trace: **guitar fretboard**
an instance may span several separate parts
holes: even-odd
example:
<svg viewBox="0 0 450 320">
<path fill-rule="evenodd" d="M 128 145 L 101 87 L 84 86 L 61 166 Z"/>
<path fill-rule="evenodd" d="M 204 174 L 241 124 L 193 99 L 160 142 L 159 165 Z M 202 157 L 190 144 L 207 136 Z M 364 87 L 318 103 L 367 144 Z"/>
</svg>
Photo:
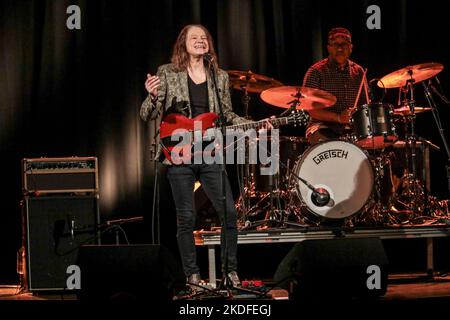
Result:
<svg viewBox="0 0 450 320">
<path fill-rule="evenodd" d="M 267 121 L 265 120 L 260 120 L 262 121 L 251 122 L 239 124 L 228 126 L 226 126 L 226 129 L 234 129 L 232 130 L 241 129 L 246 130 L 255 128 L 259 127 Z M 273 126 L 285 125 L 289 123 L 289 117 L 283 117 L 281 118 L 269 119 L 269 121 Z"/>
</svg>

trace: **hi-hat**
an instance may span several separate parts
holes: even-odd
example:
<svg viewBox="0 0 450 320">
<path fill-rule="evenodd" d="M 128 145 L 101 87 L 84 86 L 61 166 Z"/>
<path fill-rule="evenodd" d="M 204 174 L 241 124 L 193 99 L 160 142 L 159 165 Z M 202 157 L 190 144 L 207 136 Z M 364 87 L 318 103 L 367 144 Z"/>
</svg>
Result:
<svg viewBox="0 0 450 320">
<path fill-rule="evenodd" d="M 439 63 L 431 62 L 429 63 L 424 63 L 406 67 L 391 73 L 381 78 L 377 83 L 378 86 L 382 88 L 395 88 L 402 87 L 406 85 L 408 80 L 414 80 L 413 83 L 417 83 L 427 79 L 431 78 L 436 75 L 444 69 L 444 66 Z"/>
<path fill-rule="evenodd" d="M 393 110 L 394 115 L 411 115 L 411 111 L 410 107 L 406 105 L 407 106 L 402 106 Z M 414 114 L 422 113 L 427 111 L 431 111 L 431 107 L 414 107 Z"/>
<path fill-rule="evenodd" d="M 243 90 L 247 89 L 248 92 L 255 93 L 259 93 L 269 88 L 278 87 L 283 85 L 281 82 L 263 75 L 253 73 L 252 71 L 245 71 L 229 70 L 228 72 L 230 79 L 230 83 L 233 89 L 239 90 Z"/>
<path fill-rule="evenodd" d="M 330 93 L 326 91 L 314 88 L 293 86 L 283 86 L 266 90 L 261 93 L 262 100 L 269 104 L 283 108 L 289 108 L 295 102 L 299 102 L 296 108 L 306 110 L 320 109 L 330 107 L 336 103 L 336 97 Z"/>
</svg>

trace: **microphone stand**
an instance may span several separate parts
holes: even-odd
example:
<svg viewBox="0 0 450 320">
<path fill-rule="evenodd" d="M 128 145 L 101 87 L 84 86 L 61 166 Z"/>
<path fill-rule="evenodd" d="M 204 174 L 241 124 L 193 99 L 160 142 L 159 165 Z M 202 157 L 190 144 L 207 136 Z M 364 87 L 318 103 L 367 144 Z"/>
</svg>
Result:
<svg viewBox="0 0 450 320">
<path fill-rule="evenodd" d="M 436 124 L 447 155 L 447 163 L 446 168 L 447 184 L 449 194 L 450 196 L 450 150 L 447 141 L 445 137 L 444 131 L 437 108 L 437 106 L 431 93 L 428 86 L 423 82 L 422 82 L 427 100 L 430 105 L 432 109 L 432 113 Z M 447 105 L 449 101 L 444 96 L 439 93 L 438 95 Z M 431 88 L 436 94 L 437 90 L 431 84 Z"/>
<path fill-rule="evenodd" d="M 208 58 L 204 60 L 208 62 L 208 69 L 211 76 L 219 112 L 219 116 L 217 122 L 217 126 L 220 128 L 222 137 L 222 153 L 221 176 L 221 186 L 223 206 L 223 226 L 221 230 L 224 241 L 223 245 L 224 247 L 224 274 L 222 282 L 226 286 L 230 284 L 231 282 L 228 276 L 228 252 L 227 229 L 227 222 L 226 189 L 226 178 L 225 153 L 224 144 L 223 142 L 225 139 L 226 122 L 223 110 L 222 102 L 220 96 L 218 88 L 217 83 L 216 69 L 215 69 L 211 59 Z M 232 288 L 232 283 L 230 287 Z"/>
<path fill-rule="evenodd" d="M 307 181 L 299 176 L 291 170 L 287 168 L 293 176 L 299 180 L 305 185 L 312 191 L 312 195 L 311 195 L 313 203 L 317 206 L 324 206 L 329 203 L 330 199 L 330 195 L 328 191 L 326 189 L 322 188 L 317 188 L 317 189 Z"/>
<path fill-rule="evenodd" d="M 223 162 L 221 165 L 221 181 L 222 189 L 223 211 L 224 229 L 223 227 L 221 231 L 223 236 L 224 242 L 224 253 L 225 251 L 224 260 L 224 275 L 222 280 L 222 284 L 226 290 L 238 289 L 243 292 L 257 294 L 264 296 L 266 294 L 262 294 L 249 289 L 241 288 L 236 288 L 234 287 L 228 274 L 228 252 L 227 229 L 227 221 L 226 198 L 226 180 L 225 153 L 225 145 L 226 144 L 222 143 L 222 148 Z M 208 68 L 210 72 L 214 87 L 220 114 L 218 120 L 217 124 L 221 129 L 223 140 L 226 133 L 226 124 L 224 115 L 223 108 L 217 84 L 216 74 L 216 70 L 214 68 L 210 59 L 205 59 L 208 63 Z"/>
<path fill-rule="evenodd" d="M 156 110 L 156 114 L 152 120 L 154 120 L 153 125 L 153 136 L 152 143 L 150 149 L 150 158 L 153 163 L 153 169 L 154 177 L 153 190 L 152 213 L 151 225 L 152 231 L 152 237 L 151 244 L 160 244 L 160 196 L 159 175 L 158 164 L 159 160 L 155 158 L 157 153 L 157 138 L 159 134 L 158 125 L 158 119 L 161 120 L 164 115 L 164 107 L 161 105 L 160 110 Z M 158 235 L 155 241 L 155 233 Z"/>
</svg>

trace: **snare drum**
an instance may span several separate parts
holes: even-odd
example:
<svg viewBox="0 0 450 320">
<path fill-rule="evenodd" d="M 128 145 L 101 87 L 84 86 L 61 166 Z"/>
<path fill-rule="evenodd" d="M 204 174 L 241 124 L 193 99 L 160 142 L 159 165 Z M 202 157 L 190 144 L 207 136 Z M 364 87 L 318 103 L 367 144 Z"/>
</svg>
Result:
<svg viewBox="0 0 450 320">
<path fill-rule="evenodd" d="M 352 113 L 351 120 L 357 145 L 366 149 L 381 149 L 391 145 L 396 142 L 398 138 L 396 132 L 393 120 L 393 109 L 392 105 L 383 103 L 373 103 L 369 104 L 366 104 L 359 107 Z"/>
<path fill-rule="evenodd" d="M 306 150 L 294 166 L 291 182 L 295 189 L 295 200 L 299 200 L 301 205 L 306 206 L 307 211 L 302 213 L 309 221 L 337 220 L 350 217 L 360 212 L 371 196 L 374 188 L 374 169 L 365 151 L 350 142 L 340 141 L 326 141 L 312 146 Z M 326 190 L 330 196 L 330 200 L 326 204 L 319 206 L 312 201 L 313 191 L 303 182 L 299 178 L 304 179 L 316 189 L 321 188 Z"/>
</svg>

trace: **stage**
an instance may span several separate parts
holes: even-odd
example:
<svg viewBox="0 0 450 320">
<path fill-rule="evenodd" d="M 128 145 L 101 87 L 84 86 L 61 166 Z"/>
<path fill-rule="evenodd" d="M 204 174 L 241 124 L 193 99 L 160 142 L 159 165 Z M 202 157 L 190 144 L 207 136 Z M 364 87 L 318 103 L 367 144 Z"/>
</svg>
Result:
<svg viewBox="0 0 450 320">
<path fill-rule="evenodd" d="M 381 299 L 387 301 L 429 299 L 450 298 L 450 275 L 446 274 L 430 276 L 425 273 L 397 273 L 389 275 L 389 283 L 387 293 Z M 34 300 L 38 301 L 43 300 L 50 300 L 54 301 L 65 300 L 77 300 L 77 296 L 72 293 L 45 293 L 35 294 L 28 292 L 20 291 L 20 285 L 10 284 L 8 285 L 0 285 L 0 300 Z M 284 295 L 273 300 L 289 300 Z"/>
<path fill-rule="evenodd" d="M 434 251 L 433 242 L 434 238 L 450 236 L 450 225 L 441 223 L 432 225 L 403 226 L 371 228 L 321 227 L 285 228 L 286 229 L 274 228 L 269 228 L 264 230 L 250 231 L 240 231 L 238 237 L 238 244 L 266 244 L 269 246 L 276 243 L 298 243 L 307 240 L 317 240 L 369 238 L 392 239 L 425 239 L 426 243 L 426 271 L 431 275 L 434 271 Z M 209 279 L 216 279 L 216 246 L 220 245 L 220 231 L 195 231 L 196 246 L 207 247 L 208 255 L 208 261 Z M 214 287 L 215 281 L 209 283 Z"/>
</svg>

